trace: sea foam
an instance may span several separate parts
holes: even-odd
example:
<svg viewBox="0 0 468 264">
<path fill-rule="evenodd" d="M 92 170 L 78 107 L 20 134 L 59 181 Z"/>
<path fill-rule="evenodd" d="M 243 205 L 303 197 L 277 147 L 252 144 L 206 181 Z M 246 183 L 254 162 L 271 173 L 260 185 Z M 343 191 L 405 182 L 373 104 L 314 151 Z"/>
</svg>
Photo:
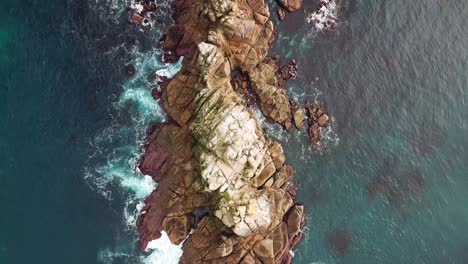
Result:
<svg viewBox="0 0 468 264">
<path fill-rule="evenodd" d="M 151 124 L 162 122 L 167 118 L 159 103 L 151 97 L 151 89 L 158 86 L 157 79 L 151 79 L 147 77 L 153 73 L 170 78 L 178 72 L 181 66 L 181 59 L 174 64 L 162 63 L 160 59 L 161 53 L 156 47 L 151 50 L 143 53 L 137 49 L 130 51 L 134 58 L 132 62 L 136 69 L 136 73 L 122 85 L 121 93 L 114 102 L 113 123 L 98 133 L 89 143 L 94 150 L 85 169 L 85 178 L 91 187 L 110 200 L 114 198 L 113 192 L 124 194 L 123 231 L 127 232 L 126 237 L 130 236 L 134 238 L 130 240 L 124 239 L 120 236 L 116 236 L 118 247 L 114 249 L 102 249 L 99 258 L 100 262 L 107 263 L 113 263 L 123 261 L 130 263 L 177 263 L 182 252 L 180 248 L 171 244 L 166 234 L 163 238 L 153 243 L 154 251 L 148 256 L 144 256 L 134 248 L 137 232 L 136 227 L 138 217 L 143 206 L 143 200 L 157 188 L 157 184 L 148 176 L 142 175 L 138 169 L 138 165 L 142 152 L 142 146 L 145 142 L 147 130 Z"/>
<path fill-rule="evenodd" d="M 143 263 L 148 264 L 157 264 L 161 263 L 168 264 L 178 264 L 179 260 L 183 253 L 182 248 L 183 243 L 176 245 L 172 244 L 166 232 L 162 230 L 162 234 L 160 238 L 149 242 L 146 251 L 151 251 L 151 253 L 148 257 L 144 258 Z"/>
</svg>

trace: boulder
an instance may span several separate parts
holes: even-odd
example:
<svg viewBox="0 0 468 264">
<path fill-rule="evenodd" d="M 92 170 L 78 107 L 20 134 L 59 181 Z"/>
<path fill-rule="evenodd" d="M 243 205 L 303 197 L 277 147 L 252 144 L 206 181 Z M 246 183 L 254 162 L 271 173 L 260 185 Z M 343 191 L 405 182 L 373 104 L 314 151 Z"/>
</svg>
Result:
<svg viewBox="0 0 468 264">
<path fill-rule="evenodd" d="M 290 12 L 293 12 L 301 8 L 302 4 L 302 0 L 278 0 L 278 3 L 284 8 Z"/>
</svg>

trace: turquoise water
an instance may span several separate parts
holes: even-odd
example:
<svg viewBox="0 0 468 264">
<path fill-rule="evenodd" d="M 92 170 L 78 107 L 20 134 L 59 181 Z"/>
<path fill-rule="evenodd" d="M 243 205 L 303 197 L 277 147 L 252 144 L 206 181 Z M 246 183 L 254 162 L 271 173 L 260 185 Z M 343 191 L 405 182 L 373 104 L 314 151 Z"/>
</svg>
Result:
<svg viewBox="0 0 468 264">
<path fill-rule="evenodd" d="M 307 216 L 306 238 L 295 252 L 295 263 L 468 263 L 468 211 L 466 200 L 468 196 L 468 50 L 468 4 L 465 0 L 365 1 L 339 1 L 338 26 L 335 31 L 315 34 L 304 18 L 315 5 L 315 1 L 305 3 L 306 11 L 291 15 L 280 25 L 278 40 L 271 52 L 298 60 L 300 77 L 289 84 L 290 94 L 299 100 L 310 99 L 324 104 L 334 119 L 325 154 L 320 154 L 312 150 L 304 133 L 286 134 L 273 125 L 268 126 L 268 135 L 283 141 L 289 163 L 294 166 L 300 186 L 298 199 L 306 204 Z M 171 77 L 181 65 L 162 65 L 156 44 L 164 27 L 143 33 L 127 22 L 126 0 L 80 1 L 29 1 L 0 3 L 0 204 L 0 263 L 161 263 L 163 256 L 142 254 L 137 249 L 135 223 L 141 200 L 156 187 L 135 170 L 146 130 L 150 124 L 164 120 L 165 116 L 156 102 L 152 101 L 150 91 L 157 83 L 150 75 L 156 71 Z M 338 230 L 346 231 L 349 248 L 340 255 L 329 243 L 330 235 Z M 137 75 L 126 77 L 124 66 L 129 63 L 136 65 Z"/>
</svg>

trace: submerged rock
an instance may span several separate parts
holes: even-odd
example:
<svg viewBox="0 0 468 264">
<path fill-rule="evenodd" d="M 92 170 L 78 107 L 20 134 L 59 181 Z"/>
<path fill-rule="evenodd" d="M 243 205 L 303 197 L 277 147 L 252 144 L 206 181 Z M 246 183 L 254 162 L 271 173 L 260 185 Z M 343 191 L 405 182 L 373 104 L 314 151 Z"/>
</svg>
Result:
<svg viewBox="0 0 468 264">
<path fill-rule="evenodd" d="M 341 255 L 345 255 L 348 251 L 351 246 L 352 236 L 352 235 L 349 231 L 340 229 L 334 231 L 329 235 L 328 239 L 330 246 L 337 254 Z"/>
</svg>

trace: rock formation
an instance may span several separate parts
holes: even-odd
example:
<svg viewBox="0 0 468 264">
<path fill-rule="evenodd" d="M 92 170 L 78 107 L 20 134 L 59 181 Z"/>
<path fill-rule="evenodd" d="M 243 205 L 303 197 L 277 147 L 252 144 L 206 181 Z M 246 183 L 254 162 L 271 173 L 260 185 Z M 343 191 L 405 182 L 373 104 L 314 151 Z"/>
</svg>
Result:
<svg viewBox="0 0 468 264">
<path fill-rule="evenodd" d="M 170 80 L 159 98 L 167 113 L 173 122 L 156 125 L 150 134 L 140 166 L 141 173 L 152 177 L 158 184 L 158 188 L 145 201 L 138 223 L 141 247 L 144 251 L 151 240 L 159 238 L 163 229 L 175 245 L 184 241 L 181 263 L 291 263 L 292 255 L 288 252 L 300 241 L 304 213 L 303 206 L 294 202 L 296 186 L 290 182 L 293 172 L 292 167 L 287 164 L 281 145 L 265 137 L 262 132 L 259 121 L 247 106 L 243 99 L 233 88 L 231 79 L 235 70 L 247 74 L 252 89 L 258 98 L 262 112 L 265 116 L 289 129 L 293 122 L 300 128 L 304 118 L 295 113 L 278 74 L 278 63 L 265 57 L 274 38 L 274 29 L 268 7 L 262 0 L 178 0 L 176 4 L 176 23 L 165 36 L 164 48 L 177 56 L 184 56 L 182 69 Z"/>
<path fill-rule="evenodd" d="M 322 133 L 323 129 L 324 129 L 330 126 L 330 120 L 328 115 L 317 105 L 313 103 L 306 102 L 306 107 L 308 119 L 308 123 L 309 127 L 308 132 L 311 142 L 319 147 L 321 146 Z"/>
</svg>

